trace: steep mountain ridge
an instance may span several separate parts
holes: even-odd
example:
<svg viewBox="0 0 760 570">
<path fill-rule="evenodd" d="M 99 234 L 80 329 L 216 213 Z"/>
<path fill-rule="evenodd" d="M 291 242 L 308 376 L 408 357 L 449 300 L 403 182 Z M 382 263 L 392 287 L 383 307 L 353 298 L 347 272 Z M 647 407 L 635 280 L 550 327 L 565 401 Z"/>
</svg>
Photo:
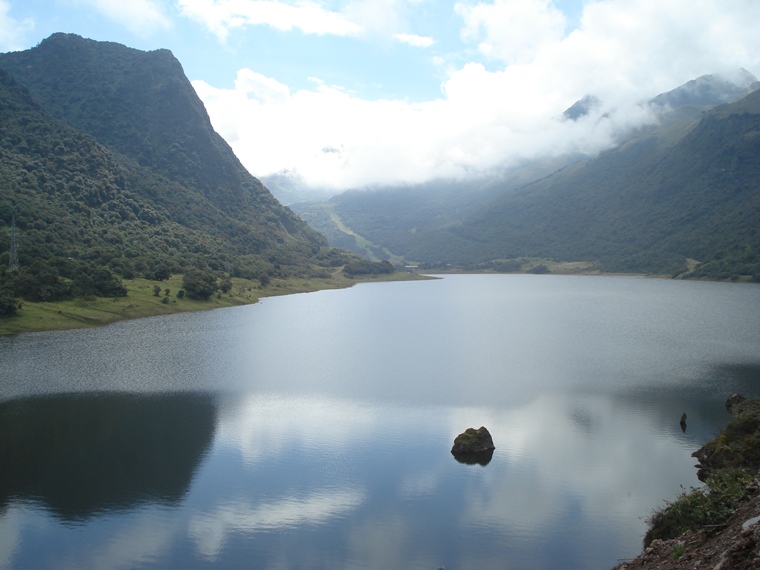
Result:
<svg viewBox="0 0 760 570">
<path fill-rule="evenodd" d="M 273 198 L 267 189 L 244 169 L 224 140 L 214 132 L 204 108 L 175 58 L 167 51 L 145 52 L 106 42 L 97 42 L 66 34 L 56 34 L 33 49 L 0 56 L 0 298 L 15 295 L 37 300 L 51 300 L 79 295 L 125 294 L 117 278 L 139 276 L 160 280 L 172 273 L 187 273 L 196 269 L 223 275 L 253 278 L 327 276 L 336 267 L 359 258 L 328 247 L 326 240 Z M 14 223 L 20 271 L 9 272 L 10 226 Z"/>
<path fill-rule="evenodd" d="M 214 131 L 204 107 L 185 75 L 180 64 L 168 50 L 145 52 L 109 42 L 98 42 L 70 34 L 54 34 L 33 49 L 0 55 L 0 65 L 31 91 L 52 114 L 77 129 L 92 135 L 101 143 L 174 185 L 169 193 L 153 195 L 180 223 L 210 232 L 214 228 L 187 214 L 187 201 L 204 210 L 218 210 L 222 215 L 216 215 L 212 226 L 223 225 L 221 218 L 227 217 L 243 223 L 232 229 L 245 248 L 261 250 L 297 238 L 324 246 L 324 239 L 312 230 L 288 209 L 280 205 L 263 185 L 246 171 L 225 141 Z"/>
</svg>

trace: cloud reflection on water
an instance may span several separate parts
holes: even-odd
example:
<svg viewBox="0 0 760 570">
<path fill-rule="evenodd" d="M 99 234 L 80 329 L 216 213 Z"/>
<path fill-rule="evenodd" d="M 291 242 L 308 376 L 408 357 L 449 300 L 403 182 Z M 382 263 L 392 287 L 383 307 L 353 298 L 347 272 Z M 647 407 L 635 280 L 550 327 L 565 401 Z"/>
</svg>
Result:
<svg viewBox="0 0 760 570">
<path fill-rule="evenodd" d="M 180 544 L 189 542 L 200 560 L 222 566 L 239 564 L 243 554 L 263 567 L 290 567 L 328 560 L 337 567 L 438 567 L 485 567 L 508 556 L 519 567 L 528 567 L 546 547 L 547 537 L 579 559 L 578 567 L 609 552 L 621 557 L 638 551 L 646 514 L 695 476 L 689 454 L 696 447 L 676 424 L 666 425 L 656 399 L 643 403 L 611 395 L 551 392 L 514 407 L 396 407 L 334 399 L 255 394 L 217 402 L 216 436 L 183 501 L 174 505 L 144 504 L 85 522 L 111 529 L 88 535 L 74 527 L 57 529 L 69 544 L 56 558 L 71 568 L 179 567 L 170 560 Z M 497 446 L 492 462 L 486 466 L 457 464 L 448 451 L 455 435 L 465 428 L 487 425 Z M 24 547 L 21 529 L 39 531 L 41 512 L 21 509 L 16 502 L 0 516 L 4 558 L 7 567 Z M 277 541 L 257 539 L 276 533 Z"/>
<path fill-rule="evenodd" d="M 322 524 L 335 517 L 344 516 L 359 506 L 365 499 L 365 494 L 362 490 L 340 489 L 327 489 L 301 497 L 285 497 L 275 501 L 268 501 L 258 505 L 250 504 L 242 497 L 231 503 L 220 505 L 211 512 L 196 515 L 189 522 L 188 532 L 199 554 L 207 560 L 216 560 L 222 551 L 227 538 L 233 534 L 244 533 L 250 535 L 260 532 L 268 532 L 286 529 L 293 529 L 301 526 Z"/>
<path fill-rule="evenodd" d="M 471 533 L 483 528 L 505 537 L 519 536 L 538 547 L 546 532 L 556 532 L 557 525 L 577 526 L 607 534 L 610 544 L 637 545 L 645 527 L 642 519 L 680 484 L 695 479 L 691 452 L 695 446 L 682 434 L 663 425 L 659 410 L 626 406 L 624 401 L 611 396 L 552 392 L 511 410 L 482 408 L 450 408 L 444 411 L 424 408 L 407 408 L 402 411 L 339 400 L 255 396 L 231 406 L 222 406 L 218 429 L 219 445 L 236 448 L 252 469 L 266 470 L 272 456 L 318 452 L 328 461 L 372 461 L 371 455 L 392 458 L 396 447 L 399 464 L 388 468 L 382 475 L 393 490 L 392 506 L 338 501 L 342 509 L 354 510 L 351 541 L 358 540 L 356 527 L 379 537 L 418 514 L 393 522 L 409 500 L 422 510 L 434 503 L 448 502 L 459 506 L 445 512 Z M 497 446 L 493 461 L 488 467 L 453 465 L 448 449 L 454 436 L 464 428 L 487 424 Z M 206 515 L 206 523 L 226 532 L 257 532 L 267 525 L 249 522 L 262 519 L 265 507 L 221 510 Z M 425 542 L 420 529 L 407 527 L 397 551 Z M 439 451 L 417 462 L 406 457 L 417 444 Z M 371 503 L 381 483 L 369 479 L 366 498 Z M 276 505 L 292 507 L 302 499 L 279 496 Z M 336 485 L 351 486 L 351 474 L 337 473 Z M 607 521 L 615 521 L 614 530 L 605 527 Z M 652 477 L 654 464 L 658 465 L 658 477 Z M 576 519 L 559 522 L 571 514 Z M 215 545 L 226 541 L 217 537 Z M 371 543 L 370 536 L 360 542 Z"/>
</svg>

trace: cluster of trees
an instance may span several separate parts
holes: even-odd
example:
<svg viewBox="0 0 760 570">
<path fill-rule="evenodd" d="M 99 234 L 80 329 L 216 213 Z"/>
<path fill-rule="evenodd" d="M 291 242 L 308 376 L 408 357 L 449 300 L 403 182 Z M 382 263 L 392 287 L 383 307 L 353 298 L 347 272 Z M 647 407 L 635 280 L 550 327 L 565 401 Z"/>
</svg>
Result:
<svg viewBox="0 0 760 570">
<path fill-rule="evenodd" d="M 364 259 L 358 259 L 346 264 L 343 269 L 344 273 L 350 276 L 392 274 L 395 270 L 392 264 L 386 260 L 378 262 L 371 261 Z"/>
<path fill-rule="evenodd" d="M 58 258 L 43 260 L 37 260 L 30 265 L 11 270 L 4 266 L 0 273 L 0 290 L 7 296 L 21 298 L 30 301 L 56 301 L 80 297 L 122 297 L 127 295 L 127 290 L 119 277 L 106 267 L 96 265 L 92 263 Z"/>
<path fill-rule="evenodd" d="M 208 300 L 219 288 L 216 277 L 211 273 L 198 270 L 193 270 L 184 275 L 183 280 L 183 289 L 187 297 L 197 300 Z"/>
</svg>

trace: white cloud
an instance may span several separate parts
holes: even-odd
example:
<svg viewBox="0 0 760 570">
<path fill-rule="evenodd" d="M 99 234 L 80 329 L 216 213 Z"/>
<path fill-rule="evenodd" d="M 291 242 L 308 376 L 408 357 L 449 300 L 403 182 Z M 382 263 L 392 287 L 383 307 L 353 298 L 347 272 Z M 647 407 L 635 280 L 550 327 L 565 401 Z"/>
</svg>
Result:
<svg viewBox="0 0 760 570">
<path fill-rule="evenodd" d="M 372 185 L 421 182 L 438 177 L 462 177 L 545 155 L 579 151 L 593 153 L 613 144 L 621 130 L 654 120 L 638 103 L 703 74 L 744 67 L 755 73 L 760 66 L 760 38 L 755 25 L 760 19 L 760 3 L 753 0 L 602 0 L 586 4 L 577 29 L 565 30 L 565 19 L 549 1 L 497 0 L 491 3 L 457 3 L 457 13 L 462 16 L 463 37 L 491 60 L 488 67 L 474 59 L 447 70 L 440 98 L 419 103 L 402 100 L 365 100 L 340 87 L 322 84 L 292 92 L 287 86 L 248 70 L 240 70 L 235 89 L 218 89 L 198 80 L 194 84 L 218 131 L 229 141 L 243 163 L 254 175 L 263 176 L 284 171 L 298 174 L 306 184 L 339 189 Z M 591 93 L 603 102 L 595 115 L 577 122 L 564 122 L 557 119 L 574 101 Z M 367 10 L 380 4 L 368 0 L 363 5 Z"/>
<path fill-rule="evenodd" d="M 235 83 L 235 90 L 248 97 L 252 97 L 262 103 L 272 104 L 286 102 L 290 96 L 290 91 L 287 86 L 273 79 L 248 69 L 242 69 L 238 73 Z"/>
<path fill-rule="evenodd" d="M 306 34 L 349 36 L 360 34 L 362 28 L 341 13 L 325 9 L 317 3 L 304 1 L 294 4 L 273 0 L 178 0 L 182 14 L 204 24 L 221 40 L 225 41 L 231 30 L 256 25 L 267 25 L 279 30 L 286 31 L 297 29 Z"/>
<path fill-rule="evenodd" d="M 564 35 L 566 23 L 564 15 L 552 5 L 551 0 L 494 0 L 492 4 L 480 2 L 474 5 L 459 2 L 455 7 L 456 12 L 463 17 L 465 25 L 461 33 L 465 39 L 480 38 L 478 49 L 487 56 L 509 62 L 520 62 L 530 60 L 543 45 L 560 41 Z"/>
<path fill-rule="evenodd" d="M 172 28 L 172 22 L 164 13 L 159 3 L 155 0 L 130 0 L 126 2 L 122 0 L 85 0 L 99 12 L 110 19 L 119 23 L 137 35 L 149 35 L 161 30 Z"/>
<path fill-rule="evenodd" d="M 411 34 L 397 33 L 393 35 L 393 38 L 402 43 L 406 43 L 415 47 L 428 47 L 432 46 L 436 42 L 433 38 Z"/>
<path fill-rule="evenodd" d="M 34 29 L 34 22 L 28 19 L 22 20 L 17 20 L 10 15 L 10 5 L 8 0 L 0 0 L 0 50 L 5 51 L 13 51 L 21 49 L 25 47 L 25 36 Z"/>
</svg>

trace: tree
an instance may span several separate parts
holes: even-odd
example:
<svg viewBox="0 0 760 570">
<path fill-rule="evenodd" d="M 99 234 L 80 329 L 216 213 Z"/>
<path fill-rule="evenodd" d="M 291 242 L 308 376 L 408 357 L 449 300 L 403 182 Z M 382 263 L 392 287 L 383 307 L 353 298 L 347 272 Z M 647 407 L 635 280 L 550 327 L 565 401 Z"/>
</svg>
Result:
<svg viewBox="0 0 760 570">
<path fill-rule="evenodd" d="M 15 315 L 17 311 L 21 304 L 12 296 L 6 292 L 0 292 L 0 318 L 7 317 Z"/>
<path fill-rule="evenodd" d="M 527 271 L 528 273 L 535 274 L 546 274 L 551 272 L 545 264 L 540 264 L 533 267 Z"/>
<path fill-rule="evenodd" d="M 374 262 L 367 260 L 357 260 L 346 264 L 344 267 L 344 271 L 348 276 L 368 275 L 390 274 L 394 272 L 394 268 L 389 261 Z"/>
<path fill-rule="evenodd" d="M 187 296 L 192 299 L 199 300 L 208 300 L 211 296 L 218 288 L 215 276 L 210 272 L 194 269 L 187 273 L 183 278 L 183 288 Z"/>
</svg>

